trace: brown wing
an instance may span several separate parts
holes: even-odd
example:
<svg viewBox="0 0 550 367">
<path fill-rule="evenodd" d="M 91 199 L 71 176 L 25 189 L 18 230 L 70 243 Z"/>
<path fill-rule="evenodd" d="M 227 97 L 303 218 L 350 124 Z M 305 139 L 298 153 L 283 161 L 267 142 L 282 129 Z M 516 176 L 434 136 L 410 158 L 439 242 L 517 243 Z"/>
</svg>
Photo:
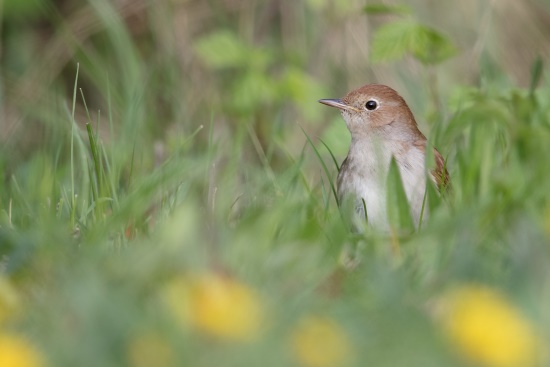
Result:
<svg viewBox="0 0 550 367">
<path fill-rule="evenodd" d="M 450 186 L 450 180 L 448 172 L 446 168 L 446 163 L 444 159 L 437 149 L 433 149 L 435 164 L 435 168 L 430 171 L 431 177 L 437 186 L 440 192 L 442 192 Z M 425 152 L 427 142 L 424 138 L 415 142 L 414 145 L 420 148 Z"/>
<path fill-rule="evenodd" d="M 436 167 L 430 172 L 440 192 L 444 191 L 448 187 L 450 183 L 449 175 L 446 167 L 446 163 L 442 156 L 438 151 L 438 150 L 434 148 L 434 156 Z"/>
</svg>

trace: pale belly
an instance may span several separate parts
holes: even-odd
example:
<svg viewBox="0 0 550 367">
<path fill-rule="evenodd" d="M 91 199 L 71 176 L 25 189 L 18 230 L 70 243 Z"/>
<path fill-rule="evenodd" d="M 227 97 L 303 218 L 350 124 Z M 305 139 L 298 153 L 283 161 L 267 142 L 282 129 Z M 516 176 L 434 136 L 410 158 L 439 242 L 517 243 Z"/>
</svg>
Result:
<svg viewBox="0 0 550 367">
<path fill-rule="evenodd" d="M 341 171 L 338 178 L 338 194 L 341 200 L 352 200 L 357 215 L 354 221 L 367 221 L 370 226 L 383 230 L 389 230 L 388 207 L 387 200 L 388 196 L 387 177 L 390 161 L 384 162 L 383 167 L 378 160 L 376 170 L 368 161 L 363 164 L 350 164 L 351 169 Z M 419 152 L 416 154 L 411 154 L 408 160 L 398 163 L 403 184 L 415 226 L 419 224 L 426 187 L 426 178 L 424 162 L 424 155 Z M 366 206 L 366 217 L 364 210 Z M 424 219 L 427 213 L 423 214 Z"/>
<path fill-rule="evenodd" d="M 375 228 L 384 229 L 389 229 L 389 225 L 387 213 L 387 192 L 385 182 L 382 182 L 374 177 L 367 178 L 361 175 L 348 175 L 348 179 L 343 181 L 338 188 L 338 195 L 342 200 L 351 200 L 357 216 L 354 219 L 356 226 L 361 222 L 367 223 Z M 365 207 L 367 212 L 365 213 Z"/>
</svg>

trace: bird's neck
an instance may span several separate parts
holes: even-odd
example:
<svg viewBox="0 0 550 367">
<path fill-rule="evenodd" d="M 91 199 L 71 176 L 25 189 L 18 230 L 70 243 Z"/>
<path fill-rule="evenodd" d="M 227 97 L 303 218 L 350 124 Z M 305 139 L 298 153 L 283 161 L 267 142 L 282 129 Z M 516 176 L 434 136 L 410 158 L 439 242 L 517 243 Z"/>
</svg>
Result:
<svg viewBox="0 0 550 367">
<path fill-rule="evenodd" d="M 416 149 L 420 142 L 426 140 L 422 134 L 417 135 L 391 134 L 381 131 L 377 131 L 366 134 L 352 134 L 352 138 L 348 154 L 349 160 L 356 160 L 370 166 L 376 165 L 377 166 L 387 167 L 392 157 L 393 157 L 399 162 L 406 160 L 410 156 L 409 152 Z"/>
<path fill-rule="evenodd" d="M 394 151 L 396 146 L 402 144 L 403 142 L 399 140 L 392 139 L 382 132 L 378 131 L 373 131 L 373 132 L 357 134 L 352 134 L 352 138 L 350 146 L 350 153 L 365 154 L 371 153 L 377 151 L 381 153 L 385 153 L 386 152 L 390 153 Z"/>
<path fill-rule="evenodd" d="M 362 137 L 353 136 L 350 146 L 347 158 L 349 164 L 354 166 L 363 172 L 376 172 L 376 175 L 381 179 L 386 176 L 387 168 L 391 159 L 396 153 L 398 149 L 395 142 L 372 135 L 367 136 L 369 137 L 361 136 Z"/>
</svg>

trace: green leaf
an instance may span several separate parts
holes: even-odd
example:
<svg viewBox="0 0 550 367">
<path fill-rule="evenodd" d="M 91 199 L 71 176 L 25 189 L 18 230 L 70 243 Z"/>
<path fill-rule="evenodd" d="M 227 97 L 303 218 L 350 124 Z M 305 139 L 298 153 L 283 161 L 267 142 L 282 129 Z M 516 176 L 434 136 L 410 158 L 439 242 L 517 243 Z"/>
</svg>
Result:
<svg viewBox="0 0 550 367">
<path fill-rule="evenodd" d="M 333 194 L 336 202 L 338 206 L 340 205 L 339 198 L 337 194 L 336 184 L 332 178 L 331 172 L 329 170 L 321 156 L 321 155 L 309 136 L 301 126 L 300 127 L 306 137 L 308 143 L 310 144 L 323 168 L 328 180 Z"/>
<path fill-rule="evenodd" d="M 45 13 L 46 6 L 43 1 L 39 0 L 4 0 L 2 5 L 3 7 L 1 16 L 5 19 L 9 19 L 14 17 L 23 18 L 36 18 Z"/>
<path fill-rule="evenodd" d="M 412 53 L 418 60 L 425 64 L 438 64 L 446 60 L 451 57 L 456 53 L 456 49 L 450 40 L 441 33 L 431 28 L 419 24 L 413 38 Z"/>
<path fill-rule="evenodd" d="M 386 24 L 377 29 L 374 35 L 371 51 L 371 58 L 373 62 L 395 61 L 403 57 L 411 48 L 411 44 L 413 44 L 412 35 L 418 24 L 409 20 L 405 20 L 403 21 L 397 21 Z"/>
<path fill-rule="evenodd" d="M 392 158 L 388 174 L 387 190 L 387 202 L 388 216 L 392 229 L 401 229 L 414 230 L 414 225 L 410 210 L 409 204 L 403 185 L 400 173 L 396 161 Z"/>
<path fill-rule="evenodd" d="M 412 54 L 415 58 L 425 64 L 437 64 L 442 62 L 455 54 L 455 48 L 449 39 L 437 31 L 414 21 L 408 19 L 393 22 L 386 24 L 378 29 L 375 33 L 371 51 L 371 57 L 373 62 L 395 61 L 401 58 L 408 53 Z"/>
<path fill-rule="evenodd" d="M 532 66 L 531 71 L 531 80 L 529 90 L 529 94 L 532 96 L 535 90 L 541 79 L 541 77 L 543 73 L 543 61 L 539 54 L 535 60 Z"/>
<path fill-rule="evenodd" d="M 195 50 L 200 59 L 209 66 L 216 69 L 221 69 L 241 66 L 245 64 L 249 55 L 249 47 L 243 42 L 231 31 L 223 30 L 212 33 L 199 39 L 195 46 Z"/>
<path fill-rule="evenodd" d="M 411 13 L 411 9 L 405 5 L 389 5 L 378 3 L 380 4 L 376 4 L 366 5 L 363 9 L 363 11 L 368 14 L 375 15 L 386 15 L 390 14 L 401 15 L 406 15 Z"/>
<path fill-rule="evenodd" d="M 232 97 L 229 101 L 231 107 L 237 112 L 247 114 L 256 111 L 273 102 L 276 97 L 277 89 L 278 85 L 266 74 L 258 72 L 248 72 L 234 82 L 230 94 Z"/>
<path fill-rule="evenodd" d="M 308 120 L 319 120 L 321 112 L 326 112 L 326 110 L 320 109 L 318 105 L 311 103 L 312 96 L 325 94 L 324 88 L 313 78 L 300 69 L 292 67 L 289 67 L 282 76 L 280 82 L 280 94 L 293 103 Z"/>
</svg>

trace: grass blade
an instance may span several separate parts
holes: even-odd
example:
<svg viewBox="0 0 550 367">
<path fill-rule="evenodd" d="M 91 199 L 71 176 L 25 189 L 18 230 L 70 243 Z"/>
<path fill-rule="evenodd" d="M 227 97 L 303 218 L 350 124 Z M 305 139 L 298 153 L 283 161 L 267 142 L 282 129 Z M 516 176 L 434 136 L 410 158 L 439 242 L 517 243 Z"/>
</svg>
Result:
<svg viewBox="0 0 550 367">
<path fill-rule="evenodd" d="M 338 172 L 340 172 L 340 167 L 337 160 L 332 152 L 332 151 L 325 142 L 321 139 L 319 139 L 320 141 L 325 147 L 328 151 L 331 156 L 332 159 L 336 167 Z"/>
<path fill-rule="evenodd" d="M 75 178 L 74 165 L 74 147 L 75 125 L 76 125 L 75 118 L 76 98 L 78 81 L 79 71 L 79 63 L 77 63 L 77 67 L 74 85 L 73 94 L 72 104 L 71 121 L 71 132 L 70 155 L 70 161 L 71 183 L 71 205 L 70 220 L 71 228 L 75 228 L 76 206 Z"/>
<path fill-rule="evenodd" d="M 340 205 L 339 200 L 334 182 L 330 173 L 318 150 L 313 143 L 308 135 L 302 127 L 300 126 L 301 129 L 306 137 L 307 140 L 313 149 L 317 157 L 321 164 L 329 182 L 331 187 L 331 189 L 335 199 L 338 206 Z"/>
</svg>

